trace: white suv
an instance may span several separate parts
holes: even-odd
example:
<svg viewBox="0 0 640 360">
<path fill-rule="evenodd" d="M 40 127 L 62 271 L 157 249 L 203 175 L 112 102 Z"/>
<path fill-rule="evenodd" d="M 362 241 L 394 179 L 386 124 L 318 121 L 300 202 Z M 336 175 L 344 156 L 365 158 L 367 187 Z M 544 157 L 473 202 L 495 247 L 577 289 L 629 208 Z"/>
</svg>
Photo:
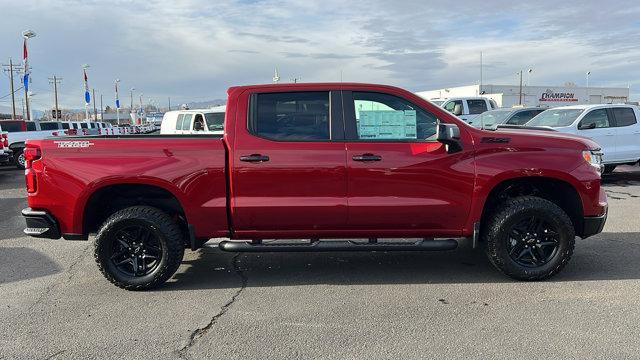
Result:
<svg viewBox="0 0 640 360">
<path fill-rule="evenodd" d="M 601 104 L 599 105 L 580 105 L 555 108 L 544 111 L 526 123 L 526 126 L 536 126 L 549 127 L 557 131 L 575 134 L 593 139 L 601 146 L 603 153 L 603 162 L 605 166 L 605 173 L 612 172 L 618 164 L 636 164 L 640 159 L 640 124 L 638 120 L 640 116 L 640 108 L 634 105 L 616 104 Z"/>
</svg>

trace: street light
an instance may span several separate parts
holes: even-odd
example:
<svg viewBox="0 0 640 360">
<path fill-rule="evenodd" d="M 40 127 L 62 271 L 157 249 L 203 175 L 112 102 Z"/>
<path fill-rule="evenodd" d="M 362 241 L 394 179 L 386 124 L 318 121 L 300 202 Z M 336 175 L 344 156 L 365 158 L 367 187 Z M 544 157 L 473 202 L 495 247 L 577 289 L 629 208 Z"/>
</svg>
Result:
<svg viewBox="0 0 640 360">
<path fill-rule="evenodd" d="M 532 68 L 529 68 L 527 72 L 527 86 L 531 86 L 530 81 L 530 77 L 533 70 Z"/>
<path fill-rule="evenodd" d="M 589 77 L 591 74 L 591 73 L 589 70 L 586 74 L 586 85 L 588 89 L 589 87 Z"/>
<path fill-rule="evenodd" d="M 28 92 L 29 84 L 29 77 L 30 71 L 28 63 L 28 50 L 27 43 L 28 39 L 35 37 L 36 33 L 32 30 L 25 30 L 21 33 L 24 40 L 23 47 L 23 77 L 25 96 L 26 112 L 27 120 L 31 120 L 31 113 L 29 103 L 29 90 Z"/>
</svg>

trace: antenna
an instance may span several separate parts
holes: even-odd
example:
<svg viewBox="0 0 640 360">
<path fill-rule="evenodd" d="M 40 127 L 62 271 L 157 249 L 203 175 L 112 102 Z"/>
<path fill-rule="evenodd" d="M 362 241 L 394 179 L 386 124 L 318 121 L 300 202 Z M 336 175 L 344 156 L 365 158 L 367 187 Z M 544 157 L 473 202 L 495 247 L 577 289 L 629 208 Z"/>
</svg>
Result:
<svg viewBox="0 0 640 360">
<path fill-rule="evenodd" d="M 280 79 L 278 72 L 278 70 L 279 69 L 275 68 L 273 79 L 274 84 L 275 83 L 278 83 Z"/>
</svg>

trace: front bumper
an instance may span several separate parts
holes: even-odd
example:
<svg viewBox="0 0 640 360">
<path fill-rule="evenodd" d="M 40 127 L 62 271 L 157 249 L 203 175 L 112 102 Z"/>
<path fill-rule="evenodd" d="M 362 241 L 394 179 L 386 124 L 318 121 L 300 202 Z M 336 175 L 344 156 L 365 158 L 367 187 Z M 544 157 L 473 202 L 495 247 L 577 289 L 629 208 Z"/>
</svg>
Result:
<svg viewBox="0 0 640 360">
<path fill-rule="evenodd" d="M 597 234 L 602 232 L 604 225 L 605 225 L 608 213 L 608 208 L 605 208 L 604 214 L 599 216 L 594 216 L 584 217 L 583 222 L 583 228 L 581 234 L 579 234 L 582 239 L 586 238 Z"/>
<path fill-rule="evenodd" d="M 33 237 L 42 238 L 59 239 L 61 236 L 57 221 L 47 212 L 45 211 L 34 210 L 30 208 L 22 209 L 22 215 L 24 216 L 26 223 L 26 228 L 24 229 L 24 233 Z"/>
</svg>

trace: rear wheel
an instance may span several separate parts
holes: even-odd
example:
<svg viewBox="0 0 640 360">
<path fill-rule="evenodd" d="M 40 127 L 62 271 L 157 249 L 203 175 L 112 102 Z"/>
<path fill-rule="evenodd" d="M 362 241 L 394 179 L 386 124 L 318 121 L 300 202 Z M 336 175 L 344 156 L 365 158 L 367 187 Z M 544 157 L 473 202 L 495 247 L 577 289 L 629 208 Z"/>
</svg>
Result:
<svg viewBox="0 0 640 360">
<path fill-rule="evenodd" d="M 184 243 L 183 236 L 178 225 L 165 213 L 156 208 L 145 206 L 135 206 L 118 211 L 109 217 L 101 227 L 96 237 L 94 256 L 100 270 L 107 279 L 117 286 L 129 290 L 142 290 L 155 287 L 163 283 L 171 277 L 178 268 L 182 260 L 184 252 Z"/>
<path fill-rule="evenodd" d="M 490 218 L 483 234 L 483 238 L 487 245 L 487 255 L 494 266 L 508 276 L 520 280 L 539 280 L 546 279 L 560 272 L 572 256 L 575 243 L 575 232 L 572 222 L 564 211 L 555 204 L 547 200 L 532 196 L 523 196 L 508 200 L 498 207 Z"/>
</svg>

